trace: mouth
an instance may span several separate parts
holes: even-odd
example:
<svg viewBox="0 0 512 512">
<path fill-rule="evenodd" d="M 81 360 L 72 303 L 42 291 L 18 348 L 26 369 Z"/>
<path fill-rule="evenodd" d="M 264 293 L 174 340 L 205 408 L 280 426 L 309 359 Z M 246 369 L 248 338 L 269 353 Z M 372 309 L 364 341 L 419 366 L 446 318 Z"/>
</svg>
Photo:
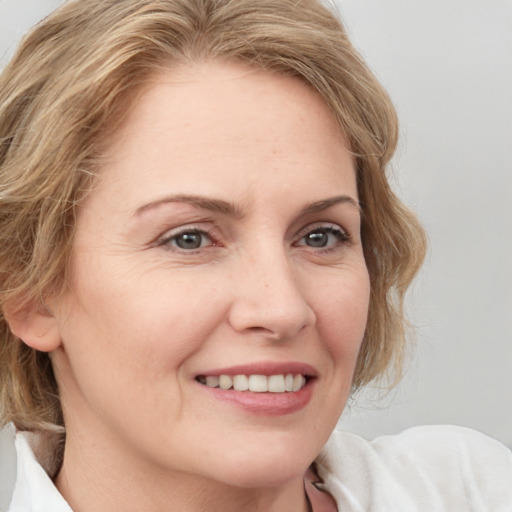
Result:
<svg viewBox="0 0 512 512">
<path fill-rule="evenodd" d="M 313 397 L 318 379 L 318 372 L 314 367 L 306 363 L 289 361 L 285 362 L 262 361 L 253 363 L 207 370 L 196 375 L 195 381 L 206 393 L 210 399 L 223 401 L 252 415 L 269 416 L 285 416 L 299 411 L 305 408 Z"/>
<path fill-rule="evenodd" d="M 286 374 L 262 375 L 261 374 L 217 375 L 197 375 L 196 381 L 205 386 L 211 388 L 216 388 L 227 391 L 231 390 L 241 392 L 264 393 L 296 393 L 300 391 L 305 387 L 312 377 L 306 374 L 296 373 L 288 373 Z"/>
</svg>

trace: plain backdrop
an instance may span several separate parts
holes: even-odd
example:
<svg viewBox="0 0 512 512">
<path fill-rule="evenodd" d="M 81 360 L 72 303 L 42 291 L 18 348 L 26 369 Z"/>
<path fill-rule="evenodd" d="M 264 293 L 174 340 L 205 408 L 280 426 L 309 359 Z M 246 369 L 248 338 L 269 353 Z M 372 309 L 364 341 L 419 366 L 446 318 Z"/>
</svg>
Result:
<svg viewBox="0 0 512 512">
<path fill-rule="evenodd" d="M 357 399 L 340 425 L 372 438 L 381 433 L 393 433 L 411 425 L 433 423 L 453 423 L 478 429 L 512 446 L 512 0 L 339 0 L 338 5 L 353 40 L 389 91 L 397 107 L 402 126 L 402 140 L 393 168 L 398 192 L 419 214 L 429 235 L 430 247 L 426 263 L 412 291 L 410 304 L 411 316 L 416 328 L 415 347 L 409 370 L 401 386 L 382 401 L 375 402 L 382 392 L 374 389 Z"/>
<path fill-rule="evenodd" d="M 416 331 L 409 369 L 400 386 L 390 393 L 375 387 L 358 394 L 350 403 L 338 427 L 357 432 L 367 437 L 396 432 L 413 425 L 451 423 L 476 428 L 512 447 L 512 0 L 339 0 L 336 5 L 354 42 L 390 93 L 397 107 L 401 121 L 401 144 L 391 170 L 392 180 L 400 196 L 417 211 L 429 234 L 430 246 L 426 263 L 410 295 L 409 309 Z M 0 0 L 0 67 L 6 62 L 23 32 L 58 4 L 57 0 Z M 14 465 L 4 461 L 0 468 L 0 511 L 14 477 Z M 13 454 L 9 432 L 0 437 L 1 455 Z"/>
</svg>

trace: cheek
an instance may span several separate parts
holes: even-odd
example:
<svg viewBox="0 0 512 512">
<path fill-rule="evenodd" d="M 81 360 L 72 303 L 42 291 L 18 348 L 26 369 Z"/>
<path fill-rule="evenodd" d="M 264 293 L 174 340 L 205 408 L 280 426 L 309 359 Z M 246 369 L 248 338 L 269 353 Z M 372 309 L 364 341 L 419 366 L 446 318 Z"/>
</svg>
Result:
<svg viewBox="0 0 512 512">
<path fill-rule="evenodd" d="M 97 268 L 94 280 L 75 279 L 75 292 L 64 300 L 66 310 L 62 315 L 61 331 L 66 359 L 60 361 L 59 381 L 64 391 L 63 400 L 71 411 L 84 411 L 84 403 L 113 423 L 131 414 L 140 414 L 141 418 L 131 418 L 135 422 L 144 417 L 163 420 L 183 407 L 178 391 L 182 375 L 186 373 L 186 361 L 199 351 L 225 315 L 221 305 L 226 302 L 206 279 L 156 279 L 149 271 L 136 278 L 120 277 L 118 268 L 115 276 Z"/>
<path fill-rule="evenodd" d="M 102 267 L 96 267 L 96 280 L 86 280 L 86 272 L 76 278 L 76 292 L 67 301 L 70 306 L 64 331 L 64 342 L 70 350 L 79 352 L 79 358 L 94 358 L 106 366 L 110 364 L 123 375 L 121 368 L 138 368 L 142 371 L 149 366 L 154 370 L 154 377 L 167 373 L 170 367 L 174 368 L 201 347 L 202 343 L 221 321 L 225 314 L 223 307 L 222 287 L 214 287 L 206 275 L 191 279 L 191 275 L 181 275 L 174 271 L 164 272 L 126 272 L 121 276 L 119 269 L 114 273 L 100 272 Z"/>
<path fill-rule="evenodd" d="M 317 310 L 317 322 L 319 331 L 324 341 L 325 347 L 334 359 L 354 366 L 364 335 L 367 321 L 370 291 L 370 286 L 368 274 L 365 266 L 360 271 L 344 275 L 324 288 Z"/>
</svg>

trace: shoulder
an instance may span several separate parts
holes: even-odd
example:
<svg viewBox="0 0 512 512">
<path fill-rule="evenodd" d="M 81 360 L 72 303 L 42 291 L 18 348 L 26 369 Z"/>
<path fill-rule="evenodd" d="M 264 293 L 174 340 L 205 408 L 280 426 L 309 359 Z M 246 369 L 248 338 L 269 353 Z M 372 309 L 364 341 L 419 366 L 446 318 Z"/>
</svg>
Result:
<svg viewBox="0 0 512 512">
<path fill-rule="evenodd" d="M 511 468 L 512 460 L 512 452 L 501 443 L 477 431 L 468 428 L 444 425 L 445 426 L 425 426 L 411 428 L 397 435 L 380 437 L 370 442 L 371 449 L 377 453 L 380 458 L 394 460 L 399 456 L 415 464 L 448 464 L 453 468 L 457 467 L 464 471 L 477 469 L 473 464 L 492 461 L 494 466 L 501 465 Z"/>
<path fill-rule="evenodd" d="M 508 512 L 512 510 L 512 452 L 500 443 L 478 432 L 467 428 L 448 426 L 426 426 L 412 428 L 397 435 L 380 437 L 372 441 L 368 441 L 356 435 L 343 432 L 335 432 L 318 460 L 319 470 L 325 482 L 333 488 L 332 492 L 340 496 L 339 500 L 351 500 L 365 510 L 387 511 L 399 505 L 410 512 L 425 510 L 425 504 L 430 503 L 429 510 L 450 511 L 485 511 Z M 371 508 L 373 503 L 379 503 L 378 508 Z"/>
<path fill-rule="evenodd" d="M 16 460 L 16 478 L 8 512 L 24 512 L 28 511 L 35 512 L 71 512 L 71 509 L 54 485 L 48 472 L 52 470 L 54 465 L 51 456 L 47 437 L 27 432 L 18 432 L 15 438 Z"/>
</svg>

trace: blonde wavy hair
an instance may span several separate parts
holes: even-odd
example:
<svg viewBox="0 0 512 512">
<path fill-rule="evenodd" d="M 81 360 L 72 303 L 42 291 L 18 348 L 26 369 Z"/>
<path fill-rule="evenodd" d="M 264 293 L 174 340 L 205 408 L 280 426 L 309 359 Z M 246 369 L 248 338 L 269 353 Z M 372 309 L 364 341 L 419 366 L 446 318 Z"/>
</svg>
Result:
<svg viewBox="0 0 512 512">
<path fill-rule="evenodd" d="M 0 77 L 0 308 L 0 401 L 2 423 L 13 422 L 20 430 L 62 431 L 63 420 L 58 390 L 49 355 L 30 348 L 12 334 L 4 314 L 9 306 L 44 305 L 44 297 L 63 290 L 73 238 L 75 210 L 92 186 L 99 161 L 135 96 L 132 92 L 143 86 L 154 72 L 205 60 L 228 59 L 297 77 L 318 92 L 332 110 L 355 155 L 359 195 L 362 206 L 362 240 L 371 282 L 371 296 L 367 328 L 357 364 L 353 385 L 355 389 L 394 369 L 399 369 L 405 340 L 404 295 L 425 254 L 425 235 L 414 216 L 391 191 L 385 171 L 397 143 L 397 119 L 392 102 L 349 41 L 337 16 L 317 0 L 77 0 L 66 3 L 29 33 Z"/>
</svg>

